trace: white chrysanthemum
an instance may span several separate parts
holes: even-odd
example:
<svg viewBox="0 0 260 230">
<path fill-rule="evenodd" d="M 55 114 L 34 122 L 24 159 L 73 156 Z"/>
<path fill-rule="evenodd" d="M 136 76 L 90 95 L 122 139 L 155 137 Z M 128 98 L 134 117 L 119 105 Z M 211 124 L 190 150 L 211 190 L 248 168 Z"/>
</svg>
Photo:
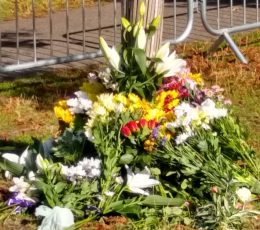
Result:
<svg viewBox="0 0 260 230">
<path fill-rule="evenodd" d="M 113 94 L 109 94 L 105 93 L 106 94 L 100 94 L 102 95 L 98 96 L 98 101 L 110 112 L 115 110 L 116 106 L 116 105 L 113 99 Z"/>
<path fill-rule="evenodd" d="M 75 114 L 84 113 L 90 109 L 92 108 L 92 102 L 83 91 L 78 91 L 74 93 L 77 97 L 78 98 L 72 98 L 68 100 L 67 99 L 67 104 L 71 113 Z"/>
<path fill-rule="evenodd" d="M 216 108 L 215 102 L 214 101 L 210 99 L 206 99 L 201 105 L 201 111 L 205 113 L 206 115 L 210 120 L 215 119 L 216 119 L 227 116 L 227 109 L 223 108 Z"/>
<path fill-rule="evenodd" d="M 89 158 L 91 159 L 85 158 L 81 161 L 80 160 L 76 166 L 71 166 L 69 167 L 65 165 L 62 165 L 62 168 L 61 173 L 69 180 L 73 182 L 79 180 L 81 180 L 85 178 L 92 178 L 99 177 L 101 173 L 101 171 L 100 167 L 101 163 L 99 159 Z"/>
<path fill-rule="evenodd" d="M 100 167 L 101 163 L 102 162 L 98 159 L 90 158 L 91 159 L 85 158 L 77 164 L 79 165 L 77 166 L 81 166 L 82 168 L 86 173 L 87 177 L 91 178 L 95 177 L 99 177 L 101 173 Z"/>
<path fill-rule="evenodd" d="M 98 103 L 94 103 L 93 108 L 90 113 L 90 117 L 92 118 L 96 118 L 97 116 L 101 116 L 103 117 L 108 115 L 108 113 L 106 109 L 103 105 L 101 105 Z"/>
</svg>

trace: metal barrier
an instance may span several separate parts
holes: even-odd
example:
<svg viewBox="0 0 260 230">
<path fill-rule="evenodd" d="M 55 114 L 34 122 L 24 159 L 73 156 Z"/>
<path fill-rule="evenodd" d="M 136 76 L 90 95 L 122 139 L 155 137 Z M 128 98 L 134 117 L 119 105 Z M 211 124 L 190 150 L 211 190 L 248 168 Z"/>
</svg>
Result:
<svg viewBox="0 0 260 230">
<path fill-rule="evenodd" d="M 120 32 L 120 26 L 121 8 L 120 3 L 115 0 L 107 4 L 102 4 L 100 0 L 95 7 L 86 7 L 84 0 L 81 0 L 81 10 L 77 9 L 70 9 L 69 4 L 69 0 L 65 0 L 65 10 L 62 12 L 57 12 L 53 13 L 52 0 L 48 0 L 48 13 L 47 17 L 36 17 L 37 9 L 35 6 L 35 0 L 32 0 L 32 14 L 31 18 L 24 19 L 20 17 L 19 6 L 19 0 L 15 0 L 15 16 L 14 20 L 8 21 L 0 21 L 0 73 L 5 73 L 32 68 L 96 58 L 102 56 L 99 46 L 98 39 L 100 35 L 104 36 L 110 45 L 120 42 L 121 37 Z M 164 20 L 167 28 L 164 39 L 174 44 L 184 41 L 188 36 L 192 28 L 193 18 L 193 0 L 183 1 L 172 0 L 167 3 L 165 7 Z"/>
<path fill-rule="evenodd" d="M 15 0 L 15 16 L 14 20 L 4 21 L 0 21 L 0 73 L 6 73 L 31 68 L 97 58 L 102 56 L 99 46 L 98 38 L 101 34 L 110 44 L 120 43 L 121 35 L 120 26 L 121 8 L 120 4 L 126 0 L 118 1 L 114 0 L 110 3 L 102 4 L 100 0 L 97 3 L 95 7 L 85 7 L 85 0 L 78 0 L 82 3 L 80 9 L 71 9 L 69 6 L 69 0 L 65 0 L 65 11 L 53 12 L 52 0 L 48 0 L 48 12 L 47 17 L 36 17 L 37 13 L 36 0 L 32 0 L 32 14 L 31 18 L 24 19 L 20 17 L 19 6 L 19 0 Z M 197 30 L 198 37 L 207 30 L 211 35 L 220 36 L 209 51 L 213 52 L 225 39 L 236 55 L 245 64 L 247 61 L 232 39 L 230 34 L 260 27 L 259 16 L 259 0 L 255 0 L 254 5 L 252 1 L 240 0 L 173 0 L 169 1 L 165 0 L 164 11 L 164 26 L 163 41 L 173 44 L 179 43 L 193 36 L 194 31 Z M 202 20 L 204 27 L 199 24 Z M 255 13 L 254 19 L 250 16 Z"/>
<path fill-rule="evenodd" d="M 238 1 L 229 0 L 221 4 L 220 0 L 209 1 L 205 0 L 200 0 L 200 4 L 201 16 L 202 22 L 206 30 L 210 33 L 219 37 L 212 46 L 208 52 L 212 52 L 216 50 L 224 40 L 227 42 L 237 57 L 242 63 L 247 64 L 248 61 L 240 51 L 238 47 L 233 40 L 230 34 L 250 30 L 260 28 L 259 15 L 259 0 L 249 1 L 243 0 L 241 5 Z M 212 8 L 216 9 L 215 13 L 216 17 L 215 25 L 210 24 L 208 17 L 211 11 L 207 8 Z"/>
</svg>

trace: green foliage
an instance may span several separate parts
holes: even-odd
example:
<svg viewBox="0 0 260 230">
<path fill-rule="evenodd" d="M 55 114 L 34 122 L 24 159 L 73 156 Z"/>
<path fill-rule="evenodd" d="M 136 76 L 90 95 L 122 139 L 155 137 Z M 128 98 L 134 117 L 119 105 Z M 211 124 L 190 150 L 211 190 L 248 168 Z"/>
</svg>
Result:
<svg viewBox="0 0 260 230">
<path fill-rule="evenodd" d="M 118 83 L 118 92 L 132 92 L 146 99 L 151 100 L 156 88 L 161 81 L 162 74 L 155 74 L 154 64 L 162 60 L 148 57 L 144 49 L 139 47 L 138 42 L 141 43 L 146 44 L 148 38 L 152 36 L 160 22 L 160 17 L 156 17 L 145 29 L 145 36 L 141 38 L 141 30 L 143 30 L 143 17 L 136 24 L 131 24 L 126 18 L 122 18 L 123 32 L 123 38 L 122 45 L 120 50 L 120 54 L 121 58 L 120 63 L 121 66 L 120 71 L 112 70 L 112 74 L 114 81 Z"/>
<path fill-rule="evenodd" d="M 95 205 L 97 202 L 96 197 L 98 194 L 98 183 L 96 180 L 90 181 L 86 181 L 82 183 L 76 183 L 68 182 L 61 174 L 61 168 L 58 163 L 49 166 L 47 170 L 42 171 L 41 175 L 40 180 L 35 181 L 35 186 L 42 194 L 48 205 L 52 207 L 57 206 L 70 208 L 79 219 L 87 215 L 90 213 L 84 212 L 86 205 Z"/>
<path fill-rule="evenodd" d="M 66 129 L 62 135 L 57 138 L 55 145 L 55 147 L 53 147 L 54 156 L 58 158 L 63 161 L 67 164 L 71 164 L 78 161 L 83 155 L 87 145 L 91 145 L 92 144 L 88 142 L 85 135 L 83 131 L 75 131 L 71 129 Z"/>
</svg>

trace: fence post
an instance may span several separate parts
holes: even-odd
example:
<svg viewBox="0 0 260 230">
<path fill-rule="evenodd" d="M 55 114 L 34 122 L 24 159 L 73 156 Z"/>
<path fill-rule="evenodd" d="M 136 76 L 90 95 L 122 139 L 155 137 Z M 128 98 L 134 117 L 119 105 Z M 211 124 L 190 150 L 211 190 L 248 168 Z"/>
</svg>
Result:
<svg viewBox="0 0 260 230">
<path fill-rule="evenodd" d="M 147 57 L 148 56 L 153 56 L 159 48 L 161 44 L 162 40 L 163 24 L 163 18 L 164 0 L 123 0 L 122 3 L 122 12 L 123 16 L 127 18 L 129 21 L 133 22 L 137 22 L 139 18 L 139 11 L 141 2 L 145 3 L 146 10 L 145 14 L 144 23 L 145 26 L 152 21 L 152 19 L 159 15 L 160 15 L 161 19 L 160 24 L 155 34 L 151 37 L 147 43 L 146 50 Z"/>
</svg>

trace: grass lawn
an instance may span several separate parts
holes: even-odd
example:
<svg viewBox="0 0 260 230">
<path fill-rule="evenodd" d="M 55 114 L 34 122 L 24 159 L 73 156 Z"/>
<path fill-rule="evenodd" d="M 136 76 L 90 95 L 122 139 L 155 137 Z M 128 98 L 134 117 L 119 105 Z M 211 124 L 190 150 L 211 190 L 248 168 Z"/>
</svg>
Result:
<svg viewBox="0 0 260 230">
<path fill-rule="evenodd" d="M 59 99 L 68 97 L 83 83 L 88 72 L 97 67 L 92 67 L 84 70 L 61 70 L 53 72 L 39 73 L 35 73 L 17 78 L 11 81 L 7 81 L 0 83 L 0 151 L 4 151 L 28 145 L 32 140 L 32 136 L 37 138 L 44 139 L 51 135 L 55 135 L 58 130 L 58 124 L 53 112 L 53 105 Z M 229 47 L 223 45 L 219 51 L 210 56 L 206 56 L 205 54 L 211 43 L 192 43 L 180 45 L 176 47 L 178 53 L 187 60 L 192 71 L 202 73 L 207 85 L 213 85 L 217 84 L 225 88 L 225 95 L 233 101 L 233 113 L 237 117 L 248 136 L 248 141 L 254 148 L 260 157 L 260 63 L 260 30 L 255 32 L 238 35 L 236 39 L 244 53 L 250 61 L 248 65 L 241 64 L 234 56 Z M 12 229 L 14 224 L 21 229 L 35 229 L 30 217 L 25 216 L 22 221 L 17 219 L 13 220 L 13 217 L 5 218 L 4 229 Z M 5 186 L 4 181 L 0 185 L 0 192 Z M 27 227 L 23 228 L 23 222 L 28 223 Z"/>
</svg>

